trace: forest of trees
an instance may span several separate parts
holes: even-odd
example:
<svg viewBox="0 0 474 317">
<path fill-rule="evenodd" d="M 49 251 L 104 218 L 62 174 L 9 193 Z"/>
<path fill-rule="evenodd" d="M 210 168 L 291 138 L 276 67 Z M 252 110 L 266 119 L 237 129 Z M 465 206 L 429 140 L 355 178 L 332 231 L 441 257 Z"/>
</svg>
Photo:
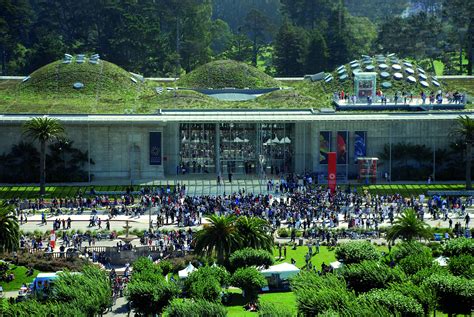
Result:
<svg viewBox="0 0 474 317">
<path fill-rule="evenodd" d="M 395 52 L 401 56 L 424 60 L 428 67 L 436 60 L 443 62 L 445 73 L 472 73 L 474 32 L 474 1 L 464 0 L 242 0 L 143 0 L 139 1 L 121 0 L 0 0 L 0 41 L 1 75 L 25 75 L 46 64 L 62 57 L 64 53 L 99 53 L 102 58 L 117 64 L 128 70 L 150 76 L 170 76 L 190 71 L 197 66 L 215 59 L 235 59 L 259 66 L 271 75 L 296 76 L 327 70 L 364 54 Z"/>
</svg>

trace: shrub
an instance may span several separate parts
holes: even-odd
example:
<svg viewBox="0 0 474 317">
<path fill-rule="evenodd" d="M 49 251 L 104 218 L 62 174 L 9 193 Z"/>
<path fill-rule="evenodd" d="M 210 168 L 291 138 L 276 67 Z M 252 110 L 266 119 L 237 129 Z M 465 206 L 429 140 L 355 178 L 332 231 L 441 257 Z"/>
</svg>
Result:
<svg viewBox="0 0 474 317">
<path fill-rule="evenodd" d="M 89 261 L 83 258 L 76 257 L 72 258 L 52 258 L 46 254 L 39 256 L 37 254 L 23 253 L 17 253 L 18 266 L 24 266 L 31 267 L 37 270 L 44 272 L 69 271 L 77 272 L 82 270 L 89 262 Z M 11 253 L 1 255 L 4 260 L 13 262 L 15 260 Z"/>
<path fill-rule="evenodd" d="M 213 278 L 199 278 L 201 279 L 196 279 L 193 283 L 189 284 L 189 297 L 195 299 L 200 299 L 212 302 L 220 301 L 221 287 L 217 279 Z"/>
<path fill-rule="evenodd" d="M 215 266 L 204 266 L 190 274 L 184 283 L 184 291 L 189 294 L 190 297 L 196 299 L 203 299 L 209 301 L 219 301 L 220 299 L 221 287 L 229 284 L 230 276 L 228 272 L 223 267 Z"/>
<path fill-rule="evenodd" d="M 418 242 L 414 241 L 409 241 L 411 242 L 404 242 L 397 244 L 397 248 L 393 251 L 393 258 L 396 263 L 399 263 L 402 259 L 414 254 L 418 254 L 430 251 L 431 250 L 427 247 Z"/>
<path fill-rule="evenodd" d="M 203 316 L 216 317 L 222 317 L 227 316 L 227 312 L 224 306 L 220 304 L 216 303 L 209 302 L 201 300 L 177 299 L 173 299 L 168 306 L 165 311 L 165 315 L 171 317 L 199 317 Z"/>
<path fill-rule="evenodd" d="M 266 279 L 262 275 L 261 273 L 254 268 L 251 267 L 247 268 L 240 268 L 236 270 L 232 277 L 230 284 L 243 290 L 244 296 L 249 302 L 254 300 L 258 297 L 258 293 L 262 287 L 264 287 L 267 283 Z"/>
<path fill-rule="evenodd" d="M 429 316 L 427 315 L 436 308 L 436 298 L 434 290 L 431 289 L 425 285 L 415 285 L 410 281 L 399 284 L 391 284 L 390 289 L 400 292 L 404 295 L 415 299 L 418 303 L 422 305 L 425 316 Z"/>
<path fill-rule="evenodd" d="M 451 275 L 444 275 L 434 274 L 427 278 L 424 283 L 429 288 L 435 291 L 439 308 L 444 312 L 448 314 L 470 314 L 474 305 L 474 281 L 464 278 Z"/>
<path fill-rule="evenodd" d="M 136 312 L 144 315 L 159 314 L 167 306 L 170 301 L 178 295 L 180 291 L 177 285 L 173 283 L 165 281 L 164 277 L 160 275 L 154 275 L 157 277 L 153 280 L 133 279 L 134 273 L 132 275 L 132 279 L 128 284 L 126 292 L 127 300 L 132 302 L 132 308 L 136 310 Z"/>
<path fill-rule="evenodd" d="M 285 238 L 289 237 L 289 231 L 285 228 L 279 228 L 277 231 L 277 235 L 281 238 Z"/>
<path fill-rule="evenodd" d="M 230 263 L 231 267 L 234 271 L 238 268 L 253 266 L 257 266 L 258 267 L 263 266 L 268 267 L 274 263 L 274 259 L 273 255 L 269 252 L 264 250 L 258 250 L 250 248 L 246 248 L 239 250 L 235 251 L 230 257 Z"/>
<path fill-rule="evenodd" d="M 389 310 L 392 314 L 396 315 L 400 314 L 402 316 L 408 317 L 415 316 L 417 317 L 423 315 L 423 308 L 416 300 L 397 291 L 392 290 L 388 289 L 379 289 L 377 290 L 373 290 L 360 296 L 357 300 L 361 303 L 368 304 L 373 304 Z"/>
<path fill-rule="evenodd" d="M 165 276 L 172 272 L 173 268 L 173 264 L 168 260 L 163 260 L 159 262 L 158 266 L 159 268 L 162 272 L 163 276 Z"/>
<path fill-rule="evenodd" d="M 134 262 L 132 266 L 133 268 L 133 273 L 138 274 L 146 271 L 150 271 L 154 274 L 161 274 L 161 271 L 159 265 L 154 264 L 152 260 L 151 260 L 147 257 L 140 257 Z"/>
<path fill-rule="evenodd" d="M 433 259 L 431 254 L 431 250 L 425 247 L 421 253 L 413 254 L 407 256 L 399 261 L 399 265 L 402 270 L 408 275 L 412 275 L 424 268 L 430 268 L 433 264 Z"/>
<path fill-rule="evenodd" d="M 362 292 L 367 292 L 375 288 L 384 288 L 391 282 L 397 283 L 402 281 L 404 276 L 403 272 L 397 268 L 393 269 L 377 261 L 364 261 L 358 264 L 353 264 L 344 268 L 341 275 L 345 278 L 348 287 L 359 293 Z"/>
<path fill-rule="evenodd" d="M 458 238 L 447 241 L 446 244 L 445 242 L 443 253 L 446 256 L 452 257 L 453 256 L 457 256 L 462 254 L 473 255 L 474 253 L 474 239 L 462 238 Z"/>
<path fill-rule="evenodd" d="M 474 279 L 474 256 L 470 255 L 462 255 L 458 256 L 455 256 L 451 257 L 448 263 L 448 267 L 450 272 L 454 275 L 456 276 L 460 276 L 464 277 L 468 279 Z"/>
<path fill-rule="evenodd" d="M 416 285 L 420 285 L 429 277 L 434 274 L 442 275 L 446 275 L 449 274 L 448 270 L 438 265 L 432 265 L 432 266 L 428 268 L 424 268 L 420 270 L 416 273 L 410 276 L 409 275 L 410 281 L 411 281 Z"/>
<path fill-rule="evenodd" d="M 86 266 L 81 274 L 76 274 L 64 273 L 60 274 L 59 278 L 55 281 L 53 294 L 51 299 L 56 301 L 59 303 L 68 303 L 84 312 L 86 315 L 91 316 L 102 314 L 110 305 L 110 299 L 111 289 L 108 275 L 103 271 L 96 267 L 90 266 Z"/>
<path fill-rule="evenodd" d="M 341 308 L 350 306 L 355 300 L 355 296 L 353 292 L 348 292 L 347 290 L 345 281 L 337 276 L 332 274 L 321 276 L 313 272 L 302 272 L 291 280 L 291 287 L 295 294 L 297 302 L 298 313 L 305 316 L 315 316 L 330 310 L 338 312 Z"/>
<path fill-rule="evenodd" d="M 19 316 L 39 316 L 43 317 L 50 316 L 71 316 L 84 317 L 89 316 L 80 309 L 81 308 L 70 304 L 52 302 L 42 303 L 32 299 L 9 305 L 3 309 L 5 311 L 0 310 L 0 316 L 10 317 Z M 4 302 L 7 303 L 6 299 Z"/>
<path fill-rule="evenodd" d="M 369 242 L 365 241 L 358 241 L 352 242 L 344 243 L 337 247 L 335 253 L 337 259 L 342 261 L 346 264 L 359 263 L 365 260 L 378 260 L 380 257 L 380 255 L 376 248 Z"/>
</svg>

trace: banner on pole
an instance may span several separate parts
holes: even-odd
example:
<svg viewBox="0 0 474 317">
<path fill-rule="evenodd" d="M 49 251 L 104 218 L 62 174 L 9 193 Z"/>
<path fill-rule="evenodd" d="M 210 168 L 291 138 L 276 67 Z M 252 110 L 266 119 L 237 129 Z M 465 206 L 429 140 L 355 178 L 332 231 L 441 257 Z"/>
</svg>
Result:
<svg viewBox="0 0 474 317">
<path fill-rule="evenodd" d="M 334 152 L 328 152 L 328 186 L 332 194 L 334 194 L 336 189 L 336 184 L 337 162 L 336 153 Z"/>
<path fill-rule="evenodd" d="M 355 131 L 354 136 L 354 162 L 357 163 L 357 159 L 360 157 L 366 157 L 367 153 L 366 152 L 366 142 L 367 132 L 365 131 Z"/>
<path fill-rule="evenodd" d="M 320 164 L 328 164 L 328 154 L 331 150 L 331 132 L 329 131 L 321 131 L 319 137 L 319 142 L 320 160 Z"/>
<path fill-rule="evenodd" d="M 348 160 L 348 149 L 347 145 L 348 139 L 348 131 L 338 131 L 337 134 L 337 164 L 347 164 Z"/>
<path fill-rule="evenodd" d="M 149 149 L 149 164 L 152 165 L 161 165 L 162 163 L 162 155 L 161 136 L 161 132 L 150 132 L 149 142 L 150 140 Z"/>
</svg>

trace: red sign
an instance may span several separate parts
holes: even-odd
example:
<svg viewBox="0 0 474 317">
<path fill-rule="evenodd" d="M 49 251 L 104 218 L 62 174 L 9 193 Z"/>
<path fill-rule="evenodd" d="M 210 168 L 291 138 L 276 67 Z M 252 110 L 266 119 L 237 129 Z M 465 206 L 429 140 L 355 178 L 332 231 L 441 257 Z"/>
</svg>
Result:
<svg viewBox="0 0 474 317">
<path fill-rule="evenodd" d="M 332 194 L 334 194 L 336 189 L 336 169 L 337 159 L 336 152 L 328 152 L 328 186 Z"/>
</svg>

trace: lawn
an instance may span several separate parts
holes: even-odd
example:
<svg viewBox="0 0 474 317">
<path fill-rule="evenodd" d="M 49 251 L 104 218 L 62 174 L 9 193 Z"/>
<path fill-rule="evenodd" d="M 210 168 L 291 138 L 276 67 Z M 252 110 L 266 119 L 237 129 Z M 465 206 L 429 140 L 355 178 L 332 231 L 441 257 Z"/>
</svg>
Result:
<svg viewBox="0 0 474 317">
<path fill-rule="evenodd" d="M 84 185 L 82 186 L 47 186 L 46 191 L 45 198 L 57 198 L 76 197 L 80 191 L 84 195 L 89 195 L 92 186 L 96 192 L 126 192 L 128 185 Z M 39 197 L 39 186 L 0 186 L 0 200 L 16 198 L 25 198 L 30 199 Z M 135 191 L 139 190 L 142 186 L 134 186 Z M 163 187 L 166 185 L 157 185 L 152 187 Z M 169 185 L 172 190 L 174 185 Z"/>
<path fill-rule="evenodd" d="M 372 194 L 384 195 L 399 194 L 406 196 L 425 194 L 426 195 L 428 191 L 457 191 L 465 189 L 465 184 L 399 184 L 378 184 L 376 185 L 358 185 L 354 186 L 357 190 L 359 192 L 367 190 Z"/>
<path fill-rule="evenodd" d="M 296 298 L 293 292 L 276 292 L 274 293 L 268 293 L 260 294 L 259 299 L 260 303 L 269 303 L 276 306 L 281 307 L 287 310 L 293 311 L 295 315 L 297 310 L 296 303 Z M 243 307 L 246 303 L 241 294 L 243 293 L 238 289 L 232 289 L 228 291 L 231 293 L 231 300 L 228 307 L 226 306 L 228 312 L 228 316 L 236 317 L 245 316 L 257 316 L 257 313 L 253 312 L 246 311 Z"/>
<path fill-rule="evenodd" d="M 292 258 L 296 261 L 296 266 L 301 269 L 306 268 L 305 256 L 308 251 L 308 246 L 298 246 L 294 251 L 291 246 L 287 246 L 287 254 L 286 258 L 278 259 L 279 253 L 278 248 L 274 248 L 273 253 L 275 257 L 277 264 L 285 262 L 290 263 Z M 333 248 L 332 250 L 325 246 L 320 246 L 320 253 L 316 255 L 315 247 L 313 247 L 313 255 L 311 259 L 313 266 L 316 266 L 317 270 L 321 270 L 321 266 L 323 262 L 327 265 L 332 262 L 336 261 Z M 283 250 L 282 255 L 283 257 Z"/>
<path fill-rule="evenodd" d="M 8 283 L 4 282 L 5 281 L 0 281 L 0 285 L 2 286 L 4 291 L 14 291 L 19 290 L 23 283 L 27 284 L 27 285 L 32 282 L 35 277 L 41 272 L 37 270 L 34 270 L 34 272 L 32 276 L 26 276 L 26 274 L 28 270 L 28 268 L 24 266 L 19 266 L 11 265 L 10 268 L 11 269 L 7 271 L 7 274 L 13 273 L 15 277 L 16 278 L 12 281 Z"/>
</svg>

